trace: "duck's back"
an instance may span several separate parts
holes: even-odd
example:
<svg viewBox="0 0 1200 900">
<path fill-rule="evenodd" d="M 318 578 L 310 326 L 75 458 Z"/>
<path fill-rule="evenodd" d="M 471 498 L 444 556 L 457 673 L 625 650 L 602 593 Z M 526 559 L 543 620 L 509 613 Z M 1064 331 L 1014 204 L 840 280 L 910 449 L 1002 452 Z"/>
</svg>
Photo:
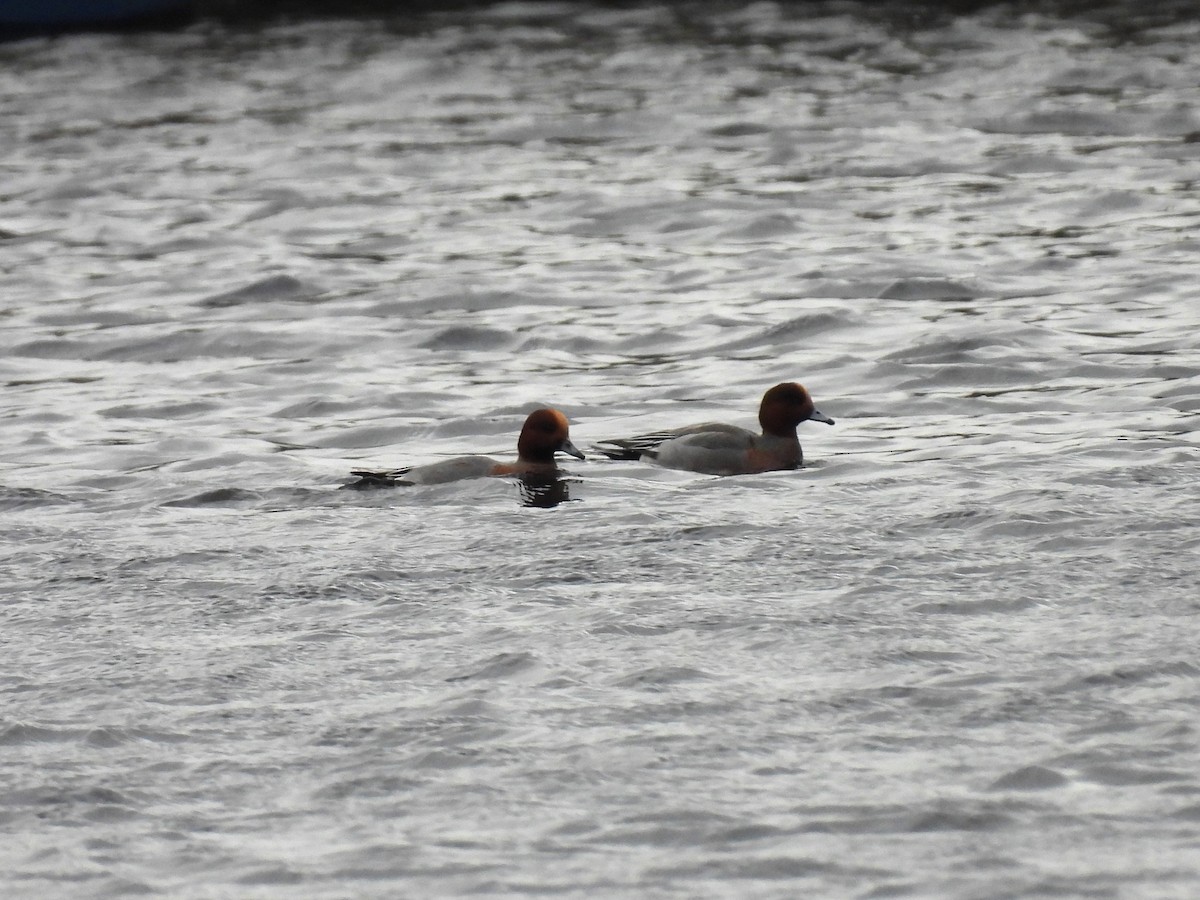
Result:
<svg viewBox="0 0 1200 900">
<path fill-rule="evenodd" d="M 718 431 L 704 431 L 688 434 L 666 442 L 645 454 L 664 466 L 715 475 L 747 474 L 798 467 L 802 461 L 802 454 L 798 440 L 774 435 L 756 435 L 742 429 L 727 429 Z"/>
<path fill-rule="evenodd" d="M 349 487 L 404 486 L 441 484 L 465 479 L 491 476 L 500 464 L 487 456 L 464 456 L 419 466 L 383 471 L 353 470 L 351 474 L 359 478 L 359 482 L 351 483 Z"/>
<path fill-rule="evenodd" d="M 647 433 L 629 438 L 604 441 L 597 444 L 597 449 L 608 458 L 616 460 L 636 460 L 659 447 L 664 443 L 691 436 L 715 434 L 746 438 L 753 438 L 754 434 L 746 429 L 722 423 L 711 422 Z"/>
</svg>

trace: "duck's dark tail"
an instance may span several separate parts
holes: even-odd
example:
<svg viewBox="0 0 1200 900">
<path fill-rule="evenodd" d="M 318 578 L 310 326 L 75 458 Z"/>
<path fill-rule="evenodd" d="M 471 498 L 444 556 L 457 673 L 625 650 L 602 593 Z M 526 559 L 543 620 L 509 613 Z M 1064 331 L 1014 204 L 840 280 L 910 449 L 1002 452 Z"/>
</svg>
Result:
<svg viewBox="0 0 1200 900">
<path fill-rule="evenodd" d="M 665 441 L 678 436 L 677 432 L 668 432 L 649 433 L 625 439 L 606 440 L 592 445 L 598 452 L 612 460 L 635 461 L 644 456 L 655 457 L 658 446 Z"/>
<path fill-rule="evenodd" d="M 635 461 L 639 459 L 644 451 L 638 448 L 625 446 L 621 441 L 612 441 L 592 445 L 596 451 L 610 460 Z"/>
<path fill-rule="evenodd" d="M 411 469 L 406 468 L 396 470 L 382 471 L 352 470 L 351 474 L 359 480 L 343 484 L 342 489 L 360 490 L 404 486 L 409 486 L 414 483 L 406 480 L 402 477 Z"/>
</svg>

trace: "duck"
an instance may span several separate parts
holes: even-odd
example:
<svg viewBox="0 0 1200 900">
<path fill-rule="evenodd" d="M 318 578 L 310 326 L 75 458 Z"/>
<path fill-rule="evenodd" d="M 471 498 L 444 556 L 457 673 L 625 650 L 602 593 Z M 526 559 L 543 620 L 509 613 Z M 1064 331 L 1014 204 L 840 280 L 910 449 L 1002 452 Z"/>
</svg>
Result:
<svg viewBox="0 0 1200 900">
<path fill-rule="evenodd" d="M 560 410 L 542 407 L 530 413 L 524 422 L 517 443 L 517 460 L 510 462 L 501 462 L 486 456 L 474 455 L 457 457 L 429 464 L 384 471 L 352 470 L 351 474 L 361 480 L 345 485 L 352 488 L 386 486 L 434 485 L 473 478 L 515 476 L 523 478 L 553 479 L 559 472 L 555 454 L 562 452 L 581 460 L 586 458 L 570 439 L 568 419 Z"/>
<path fill-rule="evenodd" d="M 597 442 L 596 450 L 613 460 L 648 460 L 664 467 L 714 475 L 750 474 L 799 468 L 803 463 L 803 452 L 797 436 L 797 427 L 801 422 L 814 421 L 834 426 L 834 419 L 817 410 L 808 390 L 799 383 L 787 382 L 775 385 L 766 391 L 761 400 L 758 416 L 761 435 L 738 426 L 721 423 L 706 423 L 644 434 L 629 438 Z"/>
</svg>

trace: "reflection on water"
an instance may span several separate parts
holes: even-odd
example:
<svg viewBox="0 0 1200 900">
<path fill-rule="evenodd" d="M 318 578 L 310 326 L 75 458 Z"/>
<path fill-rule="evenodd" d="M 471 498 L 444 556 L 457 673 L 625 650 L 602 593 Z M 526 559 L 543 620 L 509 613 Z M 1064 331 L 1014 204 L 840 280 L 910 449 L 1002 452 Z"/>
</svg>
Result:
<svg viewBox="0 0 1200 900">
<path fill-rule="evenodd" d="M 524 474 L 515 477 L 521 499 L 521 505 L 526 507 L 551 508 L 570 500 L 569 482 L 579 480 L 558 476 Z"/>
</svg>

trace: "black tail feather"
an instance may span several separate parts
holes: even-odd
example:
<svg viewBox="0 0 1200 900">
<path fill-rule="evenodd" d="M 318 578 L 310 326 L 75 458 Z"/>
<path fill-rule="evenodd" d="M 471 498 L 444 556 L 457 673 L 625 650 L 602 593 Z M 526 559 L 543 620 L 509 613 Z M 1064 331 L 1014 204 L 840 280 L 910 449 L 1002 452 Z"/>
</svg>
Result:
<svg viewBox="0 0 1200 900">
<path fill-rule="evenodd" d="M 611 460 L 624 461 L 635 461 L 639 459 L 645 451 L 638 448 L 628 447 L 614 443 L 612 444 L 592 444 L 593 448 L 599 453 Z"/>
<path fill-rule="evenodd" d="M 360 480 L 343 484 L 343 489 L 361 490 L 368 489 L 411 485 L 413 483 L 402 478 L 410 469 L 405 469 L 385 471 L 352 470 L 351 475 L 356 477 Z"/>
</svg>

